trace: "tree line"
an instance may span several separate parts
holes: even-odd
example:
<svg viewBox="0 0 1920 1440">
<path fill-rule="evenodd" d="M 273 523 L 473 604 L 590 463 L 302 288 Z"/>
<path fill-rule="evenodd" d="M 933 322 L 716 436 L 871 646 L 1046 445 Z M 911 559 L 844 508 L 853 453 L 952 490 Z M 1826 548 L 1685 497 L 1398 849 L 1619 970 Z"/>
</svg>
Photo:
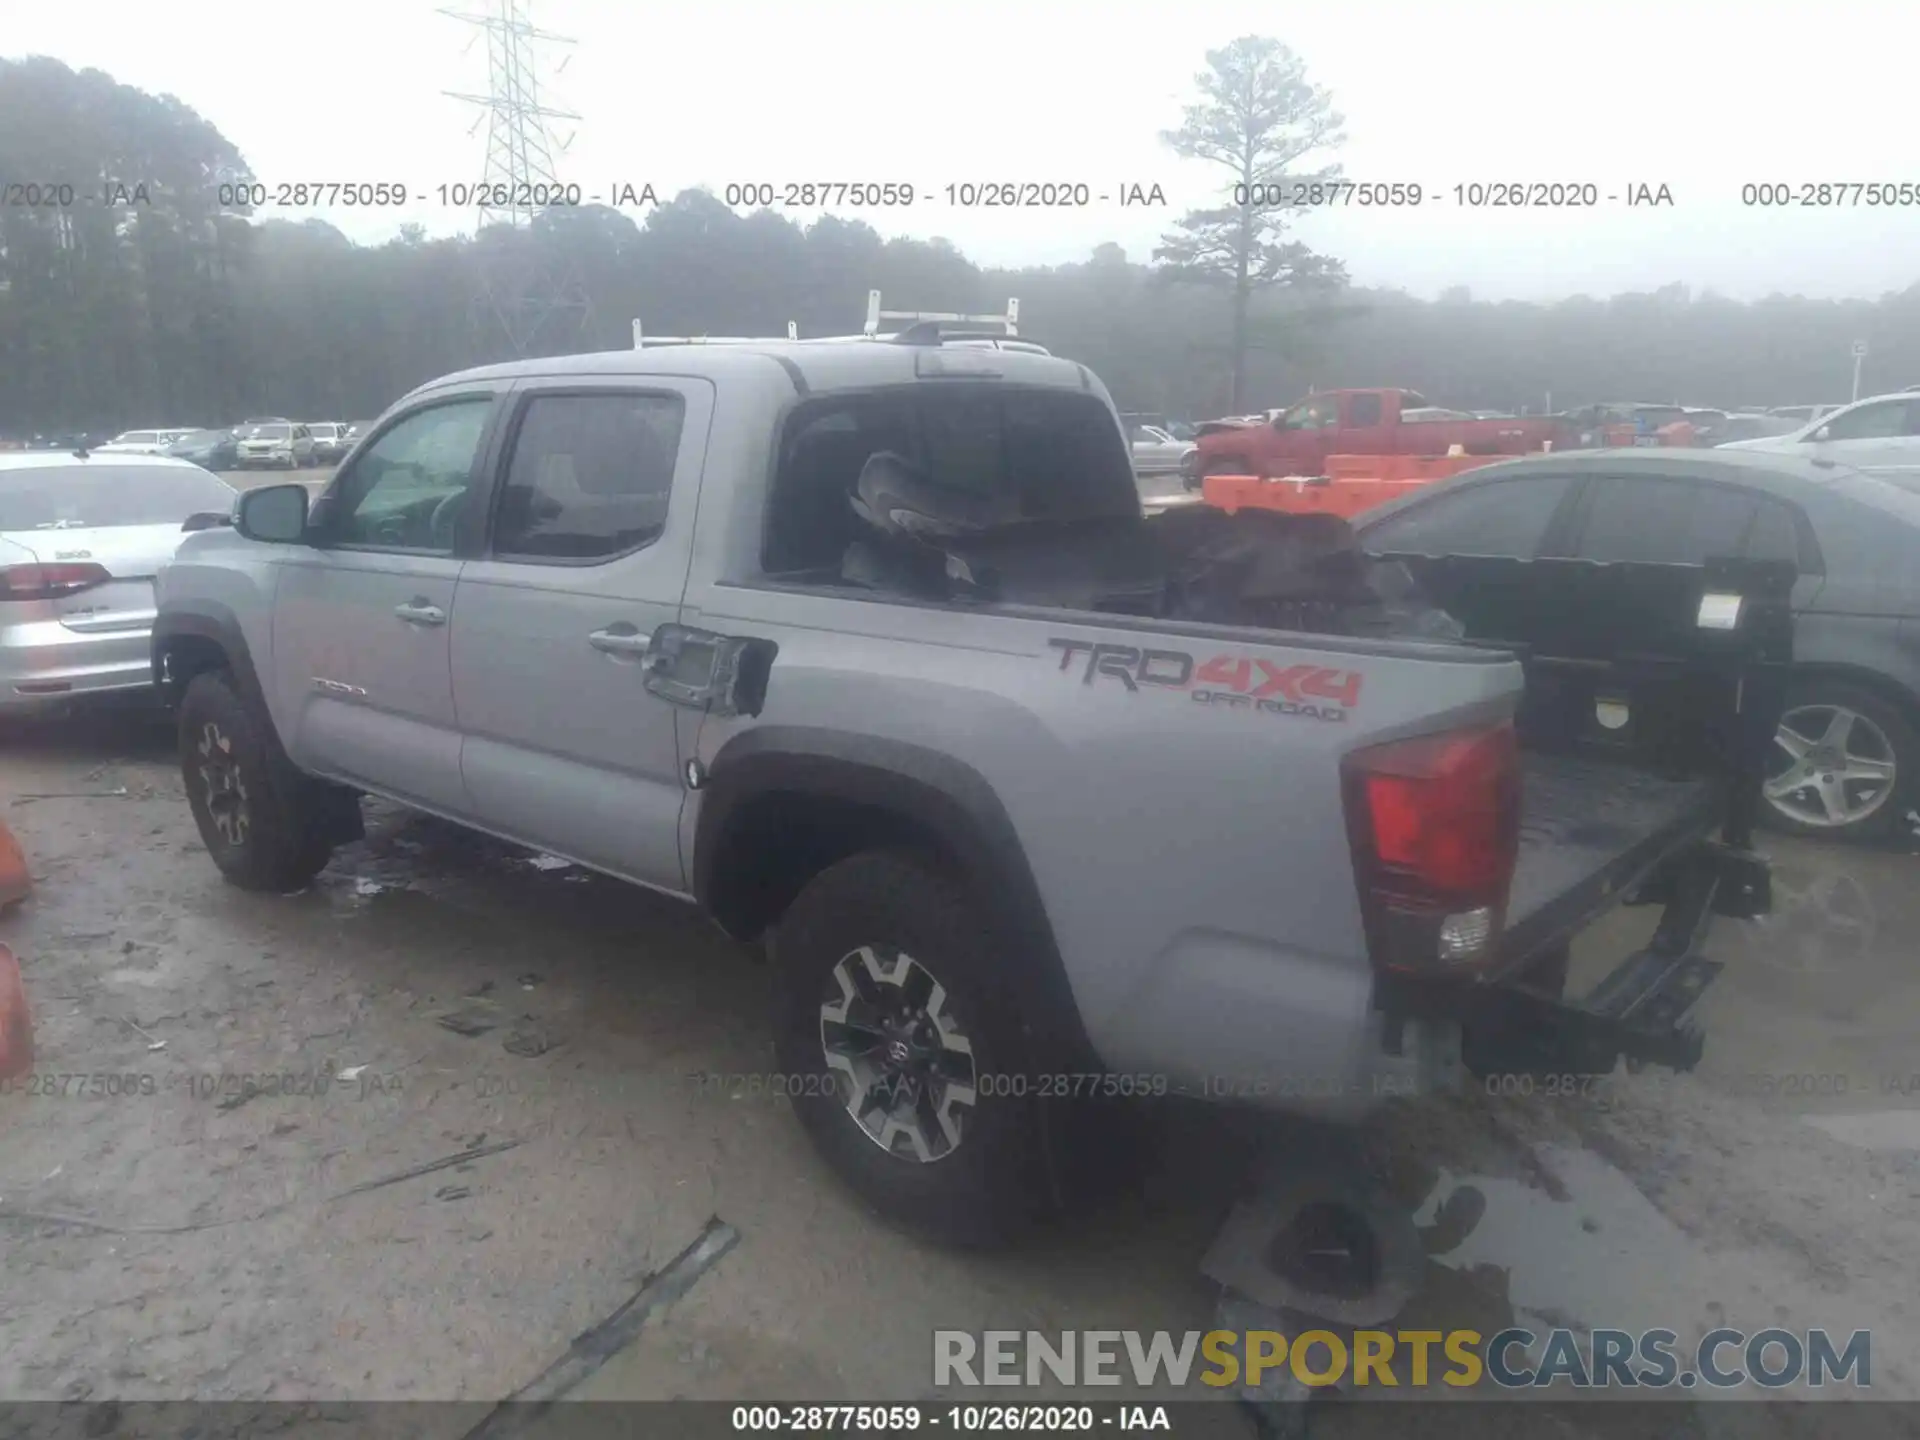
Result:
<svg viewBox="0 0 1920 1440">
<path fill-rule="evenodd" d="M 219 204 L 221 182 L 251 177 L 239 149 L 182 102 L 40 57 L 0 63 L 0 182 L 17 189 L 0 208 L 0 435 L 234 421 L 248 414 L 363 419 L 427 378 L 514 354 L 627 348 L 635 316 L 654 334 L 825 334 L 857 331 L 872 287 L 894 308 L 993 313 L 1019 298 L 1022 334 L 1092 367 L 1123 407 L 1199 418 L 1286 403 L 1314 388 L 1403 384 L 1451 407 L 1541 410 L 1616 398 L 1738 407 L 1847 399 L 1850 342 L 1868 339 L 1879 389 L 1920 382 L 1920 284 L 1873 301 L 1778 296 L 1747 304 L 1682 288 L 1544 304 L 1481 301 L 1458 289 L 1434 301 L 1349 284 L 1339 263 L 1285 238 L 1286 215 L 1251 215 L 1228 204 L 1184 217 L 1151 257 L 1102 244 L 1083 263 L 1013 269 L 979 266 L 942 239 L 884 238 L 867 223 L 830 216 L 802 225 L 769 211 L 739 214 L 705 191 L 686 191 L 640 213 L 592 206 L 546 210 L 529 229 L 432 239 L 413 226 L 385 244 L 357 245 L 323 221 L 258 220 L 243 206 Z M 1316 146 L 1337 145 L 1339 118 L 1281 45 L 1248 39 L 1211 54 L 1197 104 L 1166 141 L 1181 154 L 1226 160 L 1222 187 L 1286 175 L 1337 175 L 1337 167 L 1300 168 Z M 493 299 L 543 285 L 579 303 L 554 310 L 542 333 L 513 337 Z M 25 184 L 70 185 L 88 201 L 26 203 Z M 1266 146 L 1232 148 L 1236 124 Z"/>
</svg>

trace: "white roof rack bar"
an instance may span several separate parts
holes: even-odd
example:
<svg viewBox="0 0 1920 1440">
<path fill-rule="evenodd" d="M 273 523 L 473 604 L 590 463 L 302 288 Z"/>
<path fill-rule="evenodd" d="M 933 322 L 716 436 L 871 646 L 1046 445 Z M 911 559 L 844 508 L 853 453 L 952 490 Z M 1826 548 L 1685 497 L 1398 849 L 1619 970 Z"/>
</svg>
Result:
<svg viewBox="0 0 1920 1440">
<path fill-rule="evenodd" d="M 888 320 L 915 323 L 933 322 L 966 325 L 1003 325 L 1008 336 L 1018 336 L 1018 300 L 1010 297 L 1005 314 L 969 314 L 948 312 L 892 311 L 882 309 L 881 291 L 874 289 L 869 291 L 867 317 L 863 333 L 869 336 L 878 336 L 882 321 Z"/>
<path fill-rule="evenodd" d="M 785 336 L 656 336 L 643 334 L 642 320 L 636 317 L 632 323 L 633 348 L 637 350 L 652 345 L 747 344 L 762 344 L 782 338 L 791 341 L 797 340 L 797 322 L 789 321 Z"/>
<path fill-rule="evenodd" d="M 893 340 L 899 324 L 968 327 L 999 326 L 1006 338 L 1018 337 L 1019 301 L 1010 297 L 1004 314 L 973 315 L 954 312 L 891 311 L 882 309 L 880 290 L 869 290 L 867 316 L 861 333 L 854 335 L 810 337 L 807 343 L 824 343 L 857 340 Z M 776 340 L 799 341 L 797 322 L 788 321 L 785 336 L 660 336 L 645 334 L 641 318 L 632 320 L 633 349 L 651 346 L 716 344 L 746 345 L 761 344 Z M 884 333 L 881 322 L 896 322 Z"/>
</svg>

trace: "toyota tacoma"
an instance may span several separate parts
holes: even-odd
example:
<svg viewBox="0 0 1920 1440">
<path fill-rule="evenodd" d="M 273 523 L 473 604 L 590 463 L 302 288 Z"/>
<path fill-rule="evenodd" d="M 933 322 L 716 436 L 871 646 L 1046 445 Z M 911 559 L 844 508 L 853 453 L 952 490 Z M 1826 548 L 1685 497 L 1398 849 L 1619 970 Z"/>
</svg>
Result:
<svg viewBox="0 0 1920 1440">
<path fill-rule="evenodd" d="M 986 1242 L 1020 1232 L 1071 1197 L 1074 1140 L 1106 1097 L 1183 1092 L 1356 1120 L 1384 1098 L 1503 1068 L 1601 1073 L 1627 1060 L 1689 1067 L 1703 1043 L 1687 1012 L 1716 969 L 1700 950 L 1710 917 L 1763 911 L 1768 873 L 1747 837 L 1791 638 L 1783 577 L 1765 565 L 1648 566 L 1361 556 L 1341 520 L 1190 509 L 1143 515 L 1121 423 L 1101 382 L 1071 359 L 997 347 L 931 322 L 879 339 L 659 345 L 478 368 L 421 386 L 378 420 L 316 501 L 298 484 L 252 489 L 235 502 L 234 525 L 188 536 L 159 578 L 154 675 L 177 710 L 186 793 L 213 862 L 242 888 L 294 892 L 360 833 L 359 797 L 376 795 L 698 904 L 732 937 L 767 944 L 777 1057 L 800 1122 L 834 1168 L 877 1208 L 950 1240 Z M 1587 996 L 1565 993 L 1568 941 L 1623 900 L 1666 906 L 1656 937 Z"/>
</svg>

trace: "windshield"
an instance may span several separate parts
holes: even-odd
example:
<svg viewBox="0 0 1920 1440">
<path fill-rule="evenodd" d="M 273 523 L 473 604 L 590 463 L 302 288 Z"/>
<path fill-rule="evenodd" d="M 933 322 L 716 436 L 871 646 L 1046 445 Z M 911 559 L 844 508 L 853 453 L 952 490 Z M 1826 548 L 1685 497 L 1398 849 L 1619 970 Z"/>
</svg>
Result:
<svg viewBox="0 0 1920 1440">
<path fill-rule="evenodd" d="M 40 466 L 14 471 L 0 471 L 0 531 L 180 523 L 195 512 L 229 512 L 237 492 L 213 475 L 190 467 L 76 464 L 69 466 Z"/>
<path fill-rule="evenodd" d="M 283 424 L 255 424 L 243 428 L 241 438 L 252 440 L 266 439 L 273 440 L 290 438 L 290 426 Z"/>
<path fill-rule="evenodd" d="M 229 438 L 229 432 L 218 430 L 200 430 L 186 433 L 175 442 L 177 447 L 186 448 L 201 448 L 218 444 Z"/>
</svg>

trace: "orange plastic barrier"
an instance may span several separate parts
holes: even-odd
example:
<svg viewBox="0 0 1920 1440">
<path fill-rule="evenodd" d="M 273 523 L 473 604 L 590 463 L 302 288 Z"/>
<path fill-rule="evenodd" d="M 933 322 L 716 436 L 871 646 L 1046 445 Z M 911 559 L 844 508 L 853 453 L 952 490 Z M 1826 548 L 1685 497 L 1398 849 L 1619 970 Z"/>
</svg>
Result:
<svg viewBox="0 0 1920 1440">
<path fill-rule="evenodd" d="M 1432 482 L 1512 456 L 1333 455 L 1325 461 L 1327 477 L 1333 481 Z"/>
<path fill-rule="evenodd" d="M 34 1058 L 31 1022 L 19 965 L 10 948 L 0 943 L 0 1079 L 14 1079 L 31 1072 Z"/>
<path fill-rule="evenodd" d="M 9 829 L 0 820 L 0 909 L 23 899 L 31 892 L 32 881 L 21 848 Z"/>
<path fill-rule="evenodd" d="M 1248 475 L 1213 475 L 1202 480 L 1202 499 L 1208 504 L 1232 513 L 1244 508 L 1266 509 L 1298 514 L 1329 513 L 1348 519 L 1426 485 L 1510 456 L 1329 456 L 1326 476 L 1269 479 Z"/>
</svg>

